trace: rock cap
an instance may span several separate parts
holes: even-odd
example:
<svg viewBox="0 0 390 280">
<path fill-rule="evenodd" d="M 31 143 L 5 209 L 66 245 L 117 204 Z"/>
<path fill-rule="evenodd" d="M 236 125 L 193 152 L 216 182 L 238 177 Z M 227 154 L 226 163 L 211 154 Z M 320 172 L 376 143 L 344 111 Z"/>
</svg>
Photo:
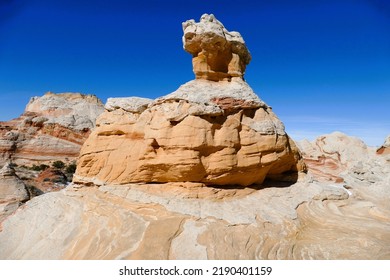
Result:
<svg viewBox="0 0 390 280">
<path fill-rule="evenodd" d="M 136 113 L 140 113 L 145 110 L 148 106 L 153 101 L 152 99 L 137 97 L 127 97 L 123 98 L 108 98 L 106 103 L 105 105 L 105 109 L 109 111 L 113 111 L 120 108 L 127 112 Z"/>
<path fill-rule="evenodd" d="M 182 38 L 183 42 L 183 48 L 193 56 L 193 70 L 197 79 L 205 79 L 214 81 L 229 80 L 233 77 L 243 78 L 246 66 L 251 61 L 251 56 L 240 33 L 235 31 L 229 32 L 223 25 L 213 14 L 203 14 L 197 24 L 193 19 L 182 23 L 183 30 L 184 34 Z"/>
</svg>

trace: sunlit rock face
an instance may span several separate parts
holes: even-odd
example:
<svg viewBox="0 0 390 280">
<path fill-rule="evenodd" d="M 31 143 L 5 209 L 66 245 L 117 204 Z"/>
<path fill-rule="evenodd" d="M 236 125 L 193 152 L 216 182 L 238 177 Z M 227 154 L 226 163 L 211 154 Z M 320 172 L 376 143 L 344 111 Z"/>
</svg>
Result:
<svg viewBox="0 0 390 280">
<path fill-rule="evenodd" d="M 374 182 L 381 181 L 387 177 L 385 173 L 390 172 L 390 166 L 388 162 L 388 155 L 385 150 L 388 149 L 388 137 L 379 149 L 373 147 L 369 147 L 361 140 L 355 137 L 349 136 L 340 132 L 333 132 L 333 133 L 320 136 L 313 141 L 304 140 L 297 142 L 304 160 L 309 170 L 309 174 L 319 181 L 332 181 L 341 183 L 352 178 L 358 178 L 363 182 Z"/>
<path fill-rule="evenodd" d="M 390 259 L 390 157 L 384 153 L 368 147 L 360 140 L 340 133 L 320 136 L 313 142 L 299 142 L 309 173 L 296 172 L 305 168 L 298 151 L 291 139 L 286 135 L 283 124 L 242 78 L 207 66 L 205 72 L 172 93 L 155 100 L 134 97 L 108 99 L 105 112 L 97 119 L 96 127 L 82 148 L 74 183 L 59 192 L 52 192 L 34 198 L 0 224 L 0 259 L 241 259 Z M 212 16 L 203 16 L 204 29 L 208 30 L 207 22 L 221 26 Z M 193 20 L 188 26 L 196 25 Z"/>
<path fill-rule="evenodd" d="M 24 202 L 32 197 L 32 190 L 43 190 L 45 185 L 54 185 L 53 178 L 43 178 L 27 168 L 36 165 L 51 165 L 55 160 L 70 164 L 77 159 L 82 145 L 94 127 L 97 116 L 103 112 L 104 106 L 96 96 L 77 93 L 63 93 L 57 94 L 49 92 L 40 97 L 32 97 L 26 107 L 24 112 L 19 117 L 9 121 L 0 122 L 0 168 L 2 167 L 0 174 L 0 221 L 15 212 Z"/>
<path fill-rule="evenodd" d="M 65 93 L 57 94 L 49 92 L 41 97 L 33 97 L 27 105 L 23 114 L 19 117 L 10 121 L 4 122 L 0 122 L 0 167 L 9 161 L 19 164 L 29 165 L 58 160 L 65 161 L 71 161 L 77 159 L 81 147 L 95 125 L 96 118 L 103 112 L 104 106 L 100 100 L 94 95 L 86 95 L 78 93 Z"/>
<path fill-rule="evenodd" d="M 384 142 L 384 143 L 379 149 L 378 147 L 377 154 L 384 155 L 389 155 L 390 153 L 390 135 L 388 135 Z"/>
<path fill-rule="evenodd" d="M 220 22 L 212 15 L 203 15 L 199 24 L 191 20 L 183 23 L 184 34 L 183 38 L 184 48 L 193 55 L 193 62 L 196 79 L 181 86 L 174 92 L 155 100 L 134 97 L 128 98 L 110 98 L 106 105 L 106 111 L 98 118 L 96 128 L 83 146 L 80 155 L 75 182 L 93 182 L 97 184 L 113 183 L 120 184 L 147 182 L 159 183 L 176 182 L 199 182 L 208 185 L 242 185 L 261 184 L 266 178 L 279 179 L 296 179 L 297 172 L 305 169 L 294 143 L 287 135 L 283 124 L 273 112 L 271 108 L 260 99 L 242 78 L 246 65 L 250 59 L 250 55 L 241 36 L 236 32 L 228 32 Z"/>
<path fill-rule="evenodd" d="M 9 163 L 0 168 L 0 223 L 9 215 L 13 213 L 20 205 L 22 203 L 28 200 L 30 196 L 23 181 L 17 176 L 13 167 Z"/>
<path fill-rule="evenodd" d="M 217 20 L 214 15 L 203 14 L 198 23 L 193 20 L 188 20 L 182 24 L 184 33 L 183 38 L 183 48 L 192 55 L 193 68 L 196 78 L 212 80 L 212 81 L 229 80 L 234 77 L 238 77 L 243 78 L 246 66 L 251 61 L 251 56 L 240 33 L 233 31 L 229 32 L 220 21 Z"/>
</svg>

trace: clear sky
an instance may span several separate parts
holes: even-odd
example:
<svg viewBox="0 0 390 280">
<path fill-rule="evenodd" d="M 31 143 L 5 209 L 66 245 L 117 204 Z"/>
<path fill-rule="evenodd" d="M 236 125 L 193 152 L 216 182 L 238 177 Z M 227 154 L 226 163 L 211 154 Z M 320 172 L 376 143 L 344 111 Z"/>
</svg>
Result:
<svg viewBox="0 0 390 280">
<path fill-rule="evenodd" d="M 105 102 L 108 97 L 140 96 L 154 98 L 170 93 L 182 84 L 193 79 L 191 56 L 182 49 L 182 22 L 192 18 L 198 20 L 203 13 L 212 13 L 230 30 L 241 32 L 253 57 L 247 68 L 245 78 L 255 91 L 275 112 L 285 124 L 287 132 L 295 139 L 313 139 L 317 136 L 337 130 L 359 137 L 370 145 L 381 145 L 390 131 L 390 0 L 260 0 L 256 1 L 238 0 L 135 1 L 125 0 L 0 0 L 0 120 L 12 119 L 22 113 L 30 97 L 43 94 L 48 91 L 94 93 Z"/>
</svg>

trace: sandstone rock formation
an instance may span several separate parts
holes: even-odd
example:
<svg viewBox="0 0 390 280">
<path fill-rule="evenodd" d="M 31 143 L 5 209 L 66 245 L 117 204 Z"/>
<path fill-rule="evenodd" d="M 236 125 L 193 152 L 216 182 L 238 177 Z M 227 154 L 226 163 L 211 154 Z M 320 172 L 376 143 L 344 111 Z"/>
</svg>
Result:
<svg viewBox="0 0 390 280">
<path fill-rule="evenodd" d="M 369 200 L 358 196 L 354 188 L 347 190 L 342 185 L 310 182 L 307 177 L 292 185 L 267 185 L 260 189 L 246 188 L 223 188 L 205 187 L 200 184 L 178 183 L 156 184 L 134 184 L 115 186 L 88 187 L 75 185 L 59 192 L 49 193 L 28 201 L 25 207 L 3 222 L 3 229 L 0 233 L 0 259 L 277 259 L 390 259 L 390 209 L 388 204 L 377 204 L 373 197 Z M 370 193 L 372 188 L 368 187 L 365 192 Z"/>
<path fill-rule="evenodd" d="M 334 132 L 330 134 L 321 136 L 312 142 L 304 140 L 297 143 L 302 153 L 305 162 L 309 169 L 309 173 L 317 180 L 327 181 L 344 182 L 347 175 L 358 174 L 366 176 L 361 180 L 368 181 L 378 181 L 378 179 L 383 178 L 383 172 L 389 167 L 386 161 L 386 157 L 379 157 L 376 153 L 376 149 L 368 147 L 363 141 L 355 137 L 348 136 L 339 132 Z"/>
<path fill-rule="evenodd" d="M 79 150 L 95 124 L 96 117 L 102 113 L 104 107 L 100 100 L 95 96 L 91 95 L 84 95 L 77 93 L 71 93 L 55 94 L 50 92 L 41 97 L 33 97 L 27 106 L 25 111 L 19 118 L 6 122 L 0 122 L 0 167 L 11 159 L 14 163 L 30 165 L 34 163 L 54 161 L 55 160 L 70 161 L 76 159 L 79 153 Z"/>
<path fill-rule="evenodd" d="M 109 99 L 105 111 L 97 120 L 96 127 L 82 148 L 74 183 L 65 189 L 35 197 L 2 223 L 0 231 L 0 259 L 390 259 L 390 157 L 385 154 L 378 155 L 375 149 L 368 148 L 360 140 L 338 133 L 322 136 L 313 143 L 306 141 L 300 143 L 309 172 L 296 174 L 298 170 L 304 170 L 305 166 L 295 145 L 286 134 L 283 125 L 268 106 L 257 97 L 241 77 L 221 75 L 210 63 L 209 69 L 171 94 L 155 100 L 135 98 Z M 213 37 L 198 31 L 198 25 L 191 21 L 188 28 L 196 27 L 194 42 L 200 39 L 208 59 L 213 62 L 215 53 L 204 38 Z M 214 29 L 214 24 L 221 25 L 214 17 L 204 16 L 201 22 L 204 30 Z M 288 174 L 290 181 L 271 181 L 264 178 L 285 179 Z"/>
<path fill-rule="evenodd" d="M 20 205 L 23 202 L 27 201 L 29 198 L 29 194 L 24 183 L 16 174 L 14 168 L 9 164 L 5 164 L 0 171 L 0 223 L 9 215 L 13 213 Z"/>
<path fill-rule="evenodd" d="M 42 192 L 46 192 L 59 190 L 66 186 L 67 182 L 68 184 L 68 179 L 64 173 L 60 170 L 55 168 L 49 167 L 38 174 L 38 176 L 36 179 L 37 184 Z"/>
<path fill-rule="evenodd" d="M 138 98 L 118 99 L 108 99 L 106 110 L 97 120 L 97 127 L 81 149 L 75 182 L 93 182 L 97 184 L 125 184 L 135 182 L 152 182 L 156 183 L 177 182 L 199 182 L 209 185 L 242 185 L 261 184 L 266 178 L 295 179 L 298 171 L 304 169 L 299 153 L 292 141 L 285 132 L 283 124 L 266 104 L 259 98 L 242 78 L 243 71 L 234 78 L 217 82 L 208 75 L 222 74 L 211 70 L 206 76 L 196 74 L 198 79 L 188 82 L 172 93 L 153 101 Z M 240 61 L 249 62 L 249 54 L 241 37 L 236 33 L 229 34 L 214 16 L 203 15 L 199 24 L 189 21 L 184 24 L 184 46 L 187 50 L 196 51 L 199 44 L 204 54 L 215 59 L 225 60 L 226 56 L 235 57 Z M 223 35 L 226 42 L 222 43 L 219 37 Z M 219 45 L 224 46 L 223 51 L 219 49 Z"/>
<path fill-rule="evenodd" d="M 198 24 L 193 20 L 188 20 L 182 24 L 184 33 L 183 40 L 184 49 L 193 56 L 193 70 L 197 78 L 206 79 L 214 81 L 229 80 L 234 77 L 238 77 L 242 78 L 244 74 L 246 66 L 251 61 L 251 56 L 240 33 L 234 31 L 230 32 L 226 30 L 222 23 L 217 20 L 214 15 L 203 14 Z"/>
<path fill-rule="evenodd" d="M 388 207 L 390 195 L 390 155 L 382 154 L 377 154 L 375 147 L 368 147 L 359 138 L 348 136 L 339 132 L 335 132 L 330 134 L 321 136 L 311 143 L 308 141 L 300 141 L 298 144 L 302 152 L 303 158 L 308 168 L 308 173 L 315 181 L 324 182 L 330 182 L 332 181 L 341 183 L 347 188 L 353 188 L 356 196 L 372 201 L 375 201 L 375 205 L 383 204 L 383 207 Z"/>
<path fill-rule="evenodd" d="M 390 157 L 375 154 L 375 150 L 368 149 L 355 138 L 338 133 L 319 137 L 315 143 L 322 145 L 323 157 L 326 151 L 340 154 L 340 159 L 348 160 L 350 155 L 352 164 L 347 164 L 341 173 L 327 175 L 342 177 L 343 183 L 324 180 L 309 170 L 309 175 L 301 177 L 296 184 L 267 184 L 260 187 L 212 187 L 197 183 L 136 184 L 94 186 L 74 185 L 62 191 L 37 197 L 27 203 L 25 207 L 3 222 L 3 228 L 0 234 L 0 259 L 390 259 L 390 206 L 388 202 L 390 195 Z M 355 143 L 362 154 L 351 151 L 351 143 Z M 363 161 L 359 173 L 355 168 L 358 161 Z M 313 155 L 321 156 L 318 149 Z M 307 148 L 303 156 L 309 156 Z M 32 227 L 26 221 L 38 225 Z"/>
<path fill-rule="evenodd" d="M 386 139 L 384 143 L 377 151 L 378 155 L 379 154 L 387 155 L 390 154 L 390 134 Z"/>
</svg>

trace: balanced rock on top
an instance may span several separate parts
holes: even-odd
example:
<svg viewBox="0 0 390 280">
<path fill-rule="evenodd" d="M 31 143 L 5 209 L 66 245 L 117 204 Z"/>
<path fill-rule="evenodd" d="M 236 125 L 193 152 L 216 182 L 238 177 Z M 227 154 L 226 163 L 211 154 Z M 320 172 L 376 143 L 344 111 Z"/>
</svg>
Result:
<svg viewBox="0 0 390 280">
<path fill-rule="evenodd" d="M 226 30 L 222 23 L 217 20 L 214 15 L 203 14 L 198 24 L 193 20 L 189 20 L 183 23 L 183 46 L 186 51 L 193 55 L 193 68 L 196 78 L 202 78 L 215 81 L 224 80 L 228 80 L 234 77 L 238 77 L 242 78 L 244 74 L 246 66 L 251 61 L 251 56 L 240 33 L 234 31 L 230 32 Z"/>
<path fill-rule="evenodd" d="M 305 169 L 299 153 L 293 142 L 285 132 L 283 124 L 272 111 L 253 91 L 243 79 L 244 69 L 250 59 L 250 55 L 241 36 L 236 32 L 228 32 L 213 15 L 203 15 L 199 24 L 191 20 L 183 23 L 184 35 L 183 40 L 185 49 L 193 55 L 193 65 L 196 79 L 181 86 L 175 92 L 154 100 L 150 100 L 133 97 L 118 100 L 110 99 L 106 106 L 106 110 L 97 120 L 96 127 L 82 148 L 74 181 L 82 183 L 108 184 L 120 184 L 150 182 L 160 183 L 175 182 L 199 182 L 208 185 L 242 185 L 261 184 L 266 178 L 283 179 Z"/>
</svg>

